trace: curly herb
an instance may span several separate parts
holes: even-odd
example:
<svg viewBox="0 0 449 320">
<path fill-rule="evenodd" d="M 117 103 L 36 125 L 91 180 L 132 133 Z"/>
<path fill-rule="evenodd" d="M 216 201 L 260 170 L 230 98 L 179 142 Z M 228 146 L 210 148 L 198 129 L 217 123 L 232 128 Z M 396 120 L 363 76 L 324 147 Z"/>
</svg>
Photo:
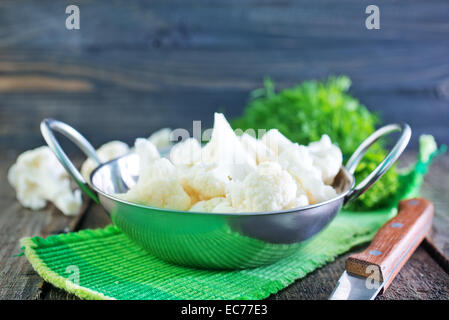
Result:
<svg viewBox="0 0 449 320">
<path fill-rule="evenodd" d="M 345 76 L 329 77 L 325 82 L 315 81 L 306 81 L 298 85 L 276 93 L 274 83 L 269 79 L 264 80 L 264 88 L 254 90 L 251 94 L 251 100 L 245 109 L 242 117 L 234 119 L 231 123 L 234 129 L 239 128 L 244 130 L 252 128 L 267 129 L 276 128 L 291 140 L 300 144 L 307 144 L 313 141 L 319 140 L 322 134 L 328 134 L 332 141 L 339 146 L 346 161 L 362 141 L 375 131 L 375 126 L 380 122 L 377 114 L 371 112 L 355 98 L 348 93 L 351 82 L 349 78 Z M 398 188 L 398 174 L 396 168 L 392 167 L 377 183 L 349 207 L 354 210 L 363 210 L 379 208 L 387 205 Z M 356 180 L 360 181 L 372 171 L 387 153 L 382 144 L 379 143 L 373 146 L 361 162 L 355 173 Z"/>
</svg>

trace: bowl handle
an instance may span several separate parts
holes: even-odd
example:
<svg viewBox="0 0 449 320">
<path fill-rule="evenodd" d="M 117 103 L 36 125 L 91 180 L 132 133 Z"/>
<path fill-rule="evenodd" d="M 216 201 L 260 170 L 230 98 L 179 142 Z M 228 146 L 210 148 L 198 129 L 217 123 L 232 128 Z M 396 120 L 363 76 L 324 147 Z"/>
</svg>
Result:
<svg viewBox="0 0 449 320">
<path fill-rule="evenodd" d="M 90 158 L 99 166 L 101 162 L 95 150 L 91 144 L 77 131 L 72 127 L 63 122 L 52 119 L 44 119 L 40 125 L 41 132 L 47 144 L 62 165 L 73 178 L 82 190 L 91 198 L 99 204 L 99 200 L 97 194 L 92 187 L 91 188 L 63 150 L 55 136 L 53 131 L 57 131 L 69 139 L 74 143 Z"/>
<path fill-rule="evenodd" d="M 382 162 L 362 181 L 358 185 L 351 189 L 345 198 L 345 204 L 352 201 L 357 198 L 371 187 L 391 166 L 399 157 L 407 146 L 411 136 L 411 130 L 408 124 L 404 123 L 402 124 L 390 124 L 380 128 L 372 134 L 365 140 L 361 144 L 356 150 L 347 162 L 346 165 L 347 170 L 353 175 L 359 163 L 371 145 L 373 145 L 377 140 L 386 135 L 397 131 L 401 131 L 401 135 L 390 152 Z"/>
</svg>

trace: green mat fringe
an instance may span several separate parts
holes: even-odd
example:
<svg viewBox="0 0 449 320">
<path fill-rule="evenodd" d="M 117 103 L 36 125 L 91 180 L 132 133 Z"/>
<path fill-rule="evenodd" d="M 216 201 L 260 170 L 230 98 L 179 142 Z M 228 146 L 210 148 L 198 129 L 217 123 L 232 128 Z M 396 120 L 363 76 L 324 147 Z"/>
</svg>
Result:
<svg viewBox="0 0 449 320">
<path fill-rule="evenodd" d="M 46 281 L 83 299 L 263 299 L 275 293 L 314 270 L 332 261 L 339 255 L 360 244 L 370 241 L 380 226 L 396 214 L 396 207 L 368 212 L 358 212 L 342 211 L 324 231 L 300 248 L 298 252 L 271 265 L 251 269 L 223 271 L 203 270 L 172 265 L 154 257 L 135 244 L 115 227 L 111 225 L 103 229 L 87 230 L 72 233 L 50 236 L 45 239 L 40 237 L 25 238 L 21 240 L 22 248 L 26 257 L 40 276 Z M 444 151 L 444 147 L 438 152 L 427 137 L 420 141 L 420 152 L 417 163 L 400 177 L 403 188 L 397 196 L 397 200 L 413 197 L 417 195 L 424 176 L 434 157 Z"/>
</svg>

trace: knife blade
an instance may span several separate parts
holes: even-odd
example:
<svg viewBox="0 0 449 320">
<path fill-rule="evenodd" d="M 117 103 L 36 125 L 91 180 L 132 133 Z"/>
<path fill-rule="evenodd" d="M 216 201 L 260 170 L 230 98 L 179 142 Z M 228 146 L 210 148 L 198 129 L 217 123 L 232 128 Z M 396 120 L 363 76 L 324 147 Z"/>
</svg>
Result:
<svg viewBox="0 0 449 320">
<path fill-rule="evenodd" d="M 377 233 L 370 244 L 367 249 L 360 253 L 352 255 L 346 260 L 345 270 L 330 297 L 331 300 L 371 300 L 388 288 L 388 287 L 431 228 L 433 216 L 433 205 L 429 200 L 422 198 L 414 198 L 416 199 L 405 200 L 400 202 L 397 215 L 382 226 Z"/>
</svg>

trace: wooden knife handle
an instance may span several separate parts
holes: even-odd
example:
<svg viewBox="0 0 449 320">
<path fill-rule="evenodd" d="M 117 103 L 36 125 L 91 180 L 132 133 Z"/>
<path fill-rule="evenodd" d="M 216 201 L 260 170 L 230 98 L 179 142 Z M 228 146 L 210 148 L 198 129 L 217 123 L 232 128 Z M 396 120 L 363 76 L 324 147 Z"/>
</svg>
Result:
<svg viewBox="0 0 449 320">
<path fill-rule="evenodd" d="M 360 253 L 352 255 L 346 260 L 346 270 L 350 273 L 367 278 L 370 277 L 380 283 L 384 283 L 383 289 L 386 289 L 415 250 L 422 241 L 431 227 L 433 215 L 433 205 L 429 200 L 421 198 L 400 201 L 398 214 L 381 227 L 367 249 Z"/>
</svg>

